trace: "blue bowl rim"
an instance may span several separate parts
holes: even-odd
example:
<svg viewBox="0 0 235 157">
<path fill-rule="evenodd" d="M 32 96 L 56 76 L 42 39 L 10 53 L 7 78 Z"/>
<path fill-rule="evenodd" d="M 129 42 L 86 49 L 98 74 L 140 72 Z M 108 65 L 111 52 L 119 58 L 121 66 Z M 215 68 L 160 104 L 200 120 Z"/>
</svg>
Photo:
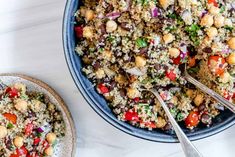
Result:
<svg viewBox="0 0 235 157">
<path fill-rule="evenodd" d="M 66 5 L 64 11 L 63 20 L 62 31 L 62 35 L 64 54 L 67 65 L 71 75 L 76 85 L 80 92 L 93 110 L 101 117 L 110 124 L 119 130 L 120 130 L 126 133 L 135 137 L 150 141 L 156 142 L 169 143 L 179 143 L 178 139 L 174 137 L 165 139 L 159 136 L 160 137 L 153 137 L 155 138 L 145 135 L 139 134 L 133 131 L 120 123 L 118 119 L 114 119 L 100 109 L 96 103 L 89 95 L 85 90 L 81 78 L 79 77 L 78 76 L 74 70 L 74 64 L 72 61 L 71 56 L 71 52 L 75 53 L 74 49 L 72 49 L 71 43 L 67 42 L 72 38 L 69 32 L 69 27 L 72 22 L 70 21 L 72 6 L 73 2 L 78 1 L 80 0 L 67 0 Z M 192 141 L 194 141 L 202 139 L 219 133 L 227 129 L 235 124 L 235 116 L 228 118 L 227 120 L 220 124 L 211 128 L 206 129 L 198 133 L 196 131 L 193 135 L 189 135 L 188 138 Z"/>
</svg>

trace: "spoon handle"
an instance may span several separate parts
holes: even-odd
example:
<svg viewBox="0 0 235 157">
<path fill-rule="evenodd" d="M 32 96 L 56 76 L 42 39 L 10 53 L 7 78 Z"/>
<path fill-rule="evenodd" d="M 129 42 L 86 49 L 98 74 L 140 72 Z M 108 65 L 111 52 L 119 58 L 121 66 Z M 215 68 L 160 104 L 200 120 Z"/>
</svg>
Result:
<svg viewBox="0 0 235 157">
<path fill-rule="evenodd" d="M 187 80 L 188 81 L 193 84 L 204 92 L 211 96 L 212 97 L 220 103 L 226 107 L 234 113 L 235 113 L 235 105 L 224 98 L 220 95 L 209 88 L 192 77 L 187 73 L 185 73 L 185 77 Z"/>
<path fill-rule="evenodd" d="M 202 155 L 200 153 L 190 141 L 180 127 L 171 114 L 167 106 L 161 97 L 156 89 L 151 89 L 150 92 L 151 92 L 156 96 L 163 108 L 165 112 L 168 117 L 170 122 L 172 125 L 179 140 L 181 144 L 183 150 L 186 157 L 202 157 Z"/>
</svg>

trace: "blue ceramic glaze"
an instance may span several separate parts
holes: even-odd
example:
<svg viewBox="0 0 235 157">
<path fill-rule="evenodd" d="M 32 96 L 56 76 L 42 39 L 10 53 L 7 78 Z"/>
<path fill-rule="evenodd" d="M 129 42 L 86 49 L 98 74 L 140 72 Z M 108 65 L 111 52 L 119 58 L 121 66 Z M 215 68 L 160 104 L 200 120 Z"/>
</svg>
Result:
<svg viewBox="0 0 235 157">
<path fill-rule="evenodd" d="M 106 102 L 102 96 L 100 96 L 92 86 L 91 82 L 81 73 L 81 61 L 79 57 L 75 52 L 75 48 L 76 44 L 74 30 L 74 19 L 75 21 L 74 15 L 80 4 L 78 0 L 67 0 L 64 16 L 63 29 L 63 37 L 64 51 L 67 63 L 72 76 L 78 88 L 88 103 L 101 117 L 114 126 L 120 130 L 133 136 L 152 141 L 161 142 L 178 142 L 174 134 L 170 132 L 164 132 L 159 130 L 157 131 L 150 131 L 134 127 L 127 123 L 118 120 L 109 108 Z M 195 130 L 191 131 L 187 129 L 182 125 L 182 127 L 187 135 L 191 140 L 196 140 L 204 138 L 213 135 L 222 131 L 232 126 L 235 122 L 235 115 L 230 112 L 231 111 L 226 110 L 216 118 L 213 121 L 213 125 L 209 128 L 202 126 L 198 126 Z"/>
</svg>

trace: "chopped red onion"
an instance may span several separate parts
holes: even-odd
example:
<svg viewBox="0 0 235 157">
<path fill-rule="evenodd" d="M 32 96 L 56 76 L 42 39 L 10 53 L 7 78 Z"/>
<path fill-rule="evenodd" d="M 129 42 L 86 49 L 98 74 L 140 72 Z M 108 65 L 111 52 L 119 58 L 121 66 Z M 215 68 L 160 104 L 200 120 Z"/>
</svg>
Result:
<svg viewBox="0 0 235 157">
<path fill-rule="evenodd" d="M 110 12 L 112 13 L 109 13 L 105 16 L 108 18 L 112 20 L 113 20 L 121 16 L 121 13 L 119 12 Z"/>
<path fill-rule="evenodd" d="M 202 11 L 201 17 L 203 17 L 208 13 L 205 9 L 204 11 Z"/>
<path fill-rule="evenodd" d="M 39 127 L 38 129 L 37 127 L 37 132 L 42 133 L 45 131 L 43 129 Z"/>
<path fill-rule="evenodd" d="M 222 53 L 226 54 L 230 52 L 230 49 L 228 48 L 223 50 L 222 49 Z"/>
<path fill-rule="evenodd" d="M 104 16 L 101 12 L 100 14 L 98 14 L 97 18 L 102 19 L 104 18 Z"/>
<path fill-rule="evenodd" d="M 158 9 L 159 8 L 155 7 L 151 9 L 151 13 L 152 17 L 157 17 L 159 14 Z"/>
</svg>

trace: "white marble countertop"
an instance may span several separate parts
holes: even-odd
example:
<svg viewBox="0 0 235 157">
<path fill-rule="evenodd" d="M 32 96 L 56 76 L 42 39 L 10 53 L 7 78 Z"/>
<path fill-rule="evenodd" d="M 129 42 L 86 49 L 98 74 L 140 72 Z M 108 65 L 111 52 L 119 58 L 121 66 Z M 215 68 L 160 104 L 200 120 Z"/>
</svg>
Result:
<svg viewBox="0 0 235 157">
<path fill-rule="evenodd" d="M 141 157 L 145 156 L 166 157 L 182 157 L 183 155 L 179 144 L 154 143 L 133 137 L 122 132 L 107 123 L 92 110 L 81 95 L 75 85 L 71 77 L 64 58 L 62 43 L 62 19 L 65 0 L 0 0 L 0 73 L 10 72 L 26 74 L 40 79 L 51 85 L 64 99 L 71 111 L 76 124 L 78 137 L 77 157 Z M 235 126 L 219 134 L 199 141 L 193 142 L 205 157 L 233 157 L 235 153 L 234 145 L 235 143 Z"/>
</svg>

